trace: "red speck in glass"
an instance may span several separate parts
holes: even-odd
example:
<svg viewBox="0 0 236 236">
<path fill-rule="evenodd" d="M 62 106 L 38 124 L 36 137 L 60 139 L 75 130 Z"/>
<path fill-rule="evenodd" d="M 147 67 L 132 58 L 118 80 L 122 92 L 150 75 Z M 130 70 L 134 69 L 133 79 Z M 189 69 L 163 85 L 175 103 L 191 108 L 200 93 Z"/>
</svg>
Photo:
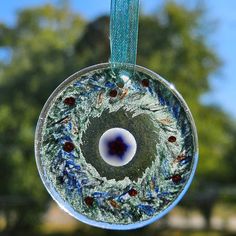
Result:
<svg viewBox="0 0 236 236">
<path fill-rule="evenodd" d="M 138 194 L 137 190 L 136 190 L 132 188 L 132 189 L 129 190 L 128 193 L 131 197 L 133 197 L 137 195 Z"/>
<path fill-rule="evenodd" d="M 173 178 L 171 178 L 172 180 L 175 184 L 179 184 L 182 179 L 182 177 L 178 174 L 175 175 L 171 177 Z"/>
<path fill-rule="evenodd" d="M 109 94 L 111 98 L 112 97 L 116 97 L 118 93 L 117 90 L 113 89 L 114 90 L 111 90 Z"/>
<path fill-rule="evenodd" d="M 65 97 L 64 104 L 65 104 L 69 106 L 71 106 L 75 105 L 75 98 L 73 97 L 67 97 L 66 99 Z"/>
<path fill-rule="evenodd" d="M 63 150 L 67 152 L 69 152 L 73 151 L 75 147 L 73 143 L 69 142 L 65 142 L 64 147 L 63 145 Z"/>
<path fill-rule="evenodd" d="M 84 200 L 87 206 L 91 207 L 93 205 L 94 199 L 95 198 L 89 196 L 84 199 Z"/>
<path fill-rule="evenodd" d="M 172 143 L 176 142 L 176 137 L 174 136 L 170 136 L 168 139 L 168 141 Z"/>
<path fill-rule="evenodd" d="M 149 87 L 149 80 L 147 79 L 143 79 L 141 82 L 144 88 L 145 87 Z"/>
</svg>

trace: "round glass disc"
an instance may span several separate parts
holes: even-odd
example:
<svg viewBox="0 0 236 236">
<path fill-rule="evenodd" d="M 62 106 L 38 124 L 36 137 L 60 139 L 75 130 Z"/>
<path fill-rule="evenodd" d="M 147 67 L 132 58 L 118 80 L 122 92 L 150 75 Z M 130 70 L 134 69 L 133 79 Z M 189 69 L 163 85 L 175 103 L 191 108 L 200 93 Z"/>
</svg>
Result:
<svg viewBox="0 0 236 236">
<path fill-rule="evenodd" d="M 40 175 L 45 186 L 55 201 L 67 212 L 78 220 L 94 226 L 110 229 L 133 229 L 147 225 L 162 217 L 178 203 L 187 190 L 192 180 L 197 165 L 198 153 L 196 129 L 189 109 L 181 96 L 174 87 L 154 72 L 139 66 L 132 67 L 127 65 L 124 70 L 111 68 L 110 64 L 99 64 L 76 73 L 67 79 L 55 90 L 46 103 L 41 113 L 37 126 L 35 144 L 36 161 Z"/>
</svg>

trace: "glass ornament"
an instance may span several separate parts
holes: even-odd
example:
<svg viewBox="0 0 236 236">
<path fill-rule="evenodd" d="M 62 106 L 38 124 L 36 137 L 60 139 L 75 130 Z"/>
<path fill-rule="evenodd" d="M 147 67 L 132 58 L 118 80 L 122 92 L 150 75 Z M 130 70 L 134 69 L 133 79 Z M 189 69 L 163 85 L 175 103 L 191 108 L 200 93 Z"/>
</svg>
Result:
<svg viewBox="0 0 236 236">
<path fill-rule="evenodd" d="M 190 186 L 197 165 L 198 155 L 197 135 L 195 125 L 189 109 L 182 97 L 176 90 L 174 86 L 155 73 L 143 67 L 125 64 L 124 69 L 116 69 L 108 63 L 94 66 L 81 70 L 68 78 L 54 91 L 46 103 L 40 115 L 36 130 L 35 149 L 37 166 L 42 180 L 48 191 L 61 208 L 77 219 L 85 223 L 102 228 L 123 230 L 142 227 L 159 219 L 174 207 L 180 200 Z"/>
</svg>

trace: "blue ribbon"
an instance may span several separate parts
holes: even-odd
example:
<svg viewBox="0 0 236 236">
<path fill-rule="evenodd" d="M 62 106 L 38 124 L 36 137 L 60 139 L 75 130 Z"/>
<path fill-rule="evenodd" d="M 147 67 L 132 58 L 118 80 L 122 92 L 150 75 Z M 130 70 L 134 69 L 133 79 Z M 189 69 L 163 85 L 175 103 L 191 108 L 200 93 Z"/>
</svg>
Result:
<svg viewBox="0 0 236 236">
<path fill-rule="evenodd" d="M 118 64 L 124 65 L 128 63 L 129 64 L 135 65 L 136 63 L 137 50 L 138 34 L 139 12 L 139 0 L 111 0 L 111 5 L 110 28 L 110 39 L 111 55 L 110 62 L 114 67 Z"/>
</svg>

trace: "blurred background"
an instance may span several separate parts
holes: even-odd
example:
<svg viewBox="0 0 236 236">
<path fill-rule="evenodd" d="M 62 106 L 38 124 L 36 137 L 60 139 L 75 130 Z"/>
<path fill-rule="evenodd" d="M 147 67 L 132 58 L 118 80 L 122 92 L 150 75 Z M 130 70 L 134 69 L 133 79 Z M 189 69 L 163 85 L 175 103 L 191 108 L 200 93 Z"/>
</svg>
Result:
<svg viewBox="0 0 236 236">
<path fill-rule="evenodd" d="M 34 158 L 34 133 L 37 119 L 44 103 L 57 85 L 70 75 L 83 68 L 95 64 L 109 61 L 109 0 L 57 0 L 53 1 L 45 0 L 0 0 L 0 7 L 0 235 L 46 235 L 50 236 L 59 235 L 114 235 L 169 235 L 192 235 L 197 236 L 210 235 L 236 235 L 236 91 L 235 71 L 236 53 L 236 0 L 206 0 L 173 1 L 155 0 L 141 0 L 141 11 L 138 53 L 138 63 L 155 71 L 174 84 L 187 101 L 195 119 L 199 134 L 200 158 L 198 169 L 191 187 L 179 206 L 161 220 L 145 228 L 127 232 L 114 232 L 94 228 L 78 222 L 61 211 L 52 201 L 40 180 Z"/>
</svg>

